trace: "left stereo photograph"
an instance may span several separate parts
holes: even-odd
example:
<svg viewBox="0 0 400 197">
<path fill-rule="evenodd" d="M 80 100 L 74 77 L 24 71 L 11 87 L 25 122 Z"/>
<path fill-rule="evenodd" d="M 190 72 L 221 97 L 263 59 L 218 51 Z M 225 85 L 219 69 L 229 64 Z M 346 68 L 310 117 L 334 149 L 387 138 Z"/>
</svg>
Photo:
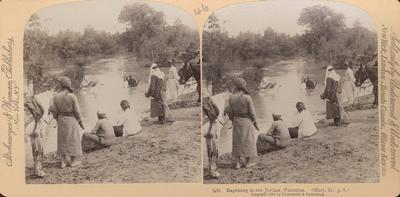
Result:
<svg viewBox="0 0 400 197">
<path fill-rule="evenodd" d="M 26 25 L 24 36 L 24 89 L 26 177 L 26 184 L 70 184 L 93 183 L 202 183 L 201 151 L 200 70 L 199 37 L 196 22 L 193 17 L 182 9 L 169 4 L 140 1 L 117 0 L 113 1 L 97 0 L 60 4 L 43 8 L 32 15 Z"/>
</svg>

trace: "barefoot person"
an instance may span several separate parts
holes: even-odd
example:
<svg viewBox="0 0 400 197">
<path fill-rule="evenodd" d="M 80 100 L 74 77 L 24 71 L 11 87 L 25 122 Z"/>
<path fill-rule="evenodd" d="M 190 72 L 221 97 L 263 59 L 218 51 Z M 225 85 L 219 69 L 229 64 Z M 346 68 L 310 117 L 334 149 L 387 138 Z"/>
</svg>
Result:
<svg viewBox="0 0 400 197">
<path fill-rule="evenodd" d="M 131 136 L 136 134 L 141 131 L 142 127 L 139 121 L 139 119 L 136 113 L 133 109 L 131 109 L 129 102 L 126 100 L 122 100 L 120 103 L 121 109 L 120 116 L 116 123 L 117 126 L 122 126 L 123 136 Z"/>
<path fill-rule="evenodd" d="M 113 131 L 113 128 L 110 121 L 106 118 L 106 113 L 102 111 L 98 111 L 97 114 L 98 120 L 95 125 L 91 132 L 86 132 L 83 134 L 81 143 L 83 152 L 87 152 L 96 150 L 108 147 L 112 145 L 115 141 L 115 135 Z"/>
<path fill-rule="evenodd" d="M 263 133 L 258 136 L 257 145 L 257 152 L 262 154 L 268 152 L 281 149 L 286 147 L 290 138 L 288 128 L 282 119 L 280 113 L 273 113 L 272 115 L 273 119 L 273 123 L 271 125 L 269 129 L 266 133 Z"/>
<path fill-rule="evenodd" d="M 337 94 L 341 92 L 339 86 L 340 77 L 335 71 L 331 65 L 327 67 L 325 82 L 325 89 L 322 95 L 321 94 L 321 99 L 326 99 L 326 119 L 333 119 L 334 121 L 334 125 L 336 126 L 340 126 L 340 122 L 341 118 L 339 103 L 338 96 Z"/>
<path fill-rule="evenodd" d="M 82 155 L 81 140 L 81 129 L 84 129 L 81 119 L 81 114 L 77 98 L 73 92 L 71 85 L 71 80 L 67 77 L 62 77 L 58 78 L 58 84 L 61 90 L 54 97 L 54 105 L 52 109 L 53 116 L 57 121 L 58 125 L 57 134 L 57 152 L 61 159 L 61 163 L 60 167 L 63 168 L 66 166 L 66 161 L 67 157 L 70 157 L 71 163 L 70 164 L 72 167 L 80 164 L 81 162 L 77 160 L 78 156 Z"/>
<path fill-rule="evenodd" d="M 241 168 L 241 157 L 246 159 L 245 167 L 250 167 L 256 165 L 252 160 L 252 158 L 257 156 L 256 145 L 256 138 L 254 128 L 258 129 L 256 118 L 255 110 L 252 99 L 248 94 L 249 93 L 246 86 L 246 81 L 240 77 L 233 79 L 234 88 L 233 93 L 230 97 L 225 111 L 228 115 L 230 120 L 232 121 L 233 127 L 232 156 L 236 159 L 236 163 L 235 168 Z"/>
<path fill-rule="evenodd" d="M 296 105 L 297 113 L 298 111 L 297 116 L 291 128 L 289 128 L 290 133 L 295 136 L 297 135 L 297 138 L 301 138 L 308 137 L 316 133 L 317 129 L 315 126 L 311 113 L 308 110 L 307 111 L 303 102 L 297 102 Z"/>
</svg>

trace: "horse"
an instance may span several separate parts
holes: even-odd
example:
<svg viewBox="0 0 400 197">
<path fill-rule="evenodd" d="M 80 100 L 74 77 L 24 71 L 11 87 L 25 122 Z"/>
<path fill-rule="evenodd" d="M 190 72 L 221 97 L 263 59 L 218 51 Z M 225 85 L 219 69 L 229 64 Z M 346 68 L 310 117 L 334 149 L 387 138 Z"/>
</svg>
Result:
<svg viewBox="0 0 400 197">
<path fill-rule="evenodd" d="M 368 67 L 365 65 L 361 64 L 358 71 L 355 74 L 356 82 L 355 80 L 355 85 L 356 87 L 360 87 L 366 80 L 367 79 L 369 79 L 373 85 L 373 90 L 374 98 L 373 105 L 378 105 L 378 77 L 377 62 L 375 62 L 375 64 L 376 68 L 372 68 Z"/>
<path fill-rule="evenodd" d="M 42 93 L 35 96 L 28 96 L 24 103 L 25 121 L 24 120 L 25 132 L 26 136 L 30 137 L 30 142 L 32 151 L 33 165 L 33 175 L 40 177 L 46 176 L 43 170 L 43 159 L 44 155 L 43 144 L 44 132 L 48 125 L 52 121 L 49 121 L 51 114 L 51 102 L 54 94 L 51 90 L 46 92 Z M 46 104 L 45 100 L 49 100 Z"/>
<path fill-rule="evenodd" d="M 200 64 L 191 64 L 186 61 L 185 60 L 184 65 L 178 72 L 179 78 L 180 76 L 179 83 L 182 85 L 186 84 L 186 83 L 192 76 L 196 80 L 197 86 L 198 98 L 197 102 L 200 102 L 201 98 L 201 92 L 200 73 Z"/>
<path fill-rule="evenodd" d="M 223 129 L 224 125 L 227 121 L 224 111 L 225 110 L 225 106 L 229 98 L 229 93 L 225 92 L 220 93 L 204 99 L 203 108 L 204 115 L 207 115 L 208 120 L 202 126 L 202 130 L 203 130 L 206 143 L 207 152 L 209 164 L 208 165 L 208 175 L 214 178 L 218 178 L 219 174 L 217 171 L 218 156 L 218 139 L 220 135 L 221 130 Z M 203 120 L 207 120 L 204 117 Z"/>
</svg>

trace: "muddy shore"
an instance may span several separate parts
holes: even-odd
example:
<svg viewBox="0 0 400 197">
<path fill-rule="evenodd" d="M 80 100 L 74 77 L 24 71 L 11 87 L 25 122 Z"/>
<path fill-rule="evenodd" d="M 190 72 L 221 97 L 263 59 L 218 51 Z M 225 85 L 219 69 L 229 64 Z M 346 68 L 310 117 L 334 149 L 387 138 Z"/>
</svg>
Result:
<svg viewBox="0 0 400 197">
<path fill-rule="evenodd" d="M 206 169 L 203 169 L 205 184 L 224 184 L 247 183 L 366 183 L 379 182 L 379 154 L 378 111 L 376 106 L 372 106 L 373 96 L 370 94 L 356 98 L 354 107 L 345 109 L 350 119 L 350 124 L 343 125 L 339 127 L 331 126 L 331 121 L 319 120 L 316 124 L 318 131 L 315 135 L 304 139 L 292 139 L 290 145 L 284 149 L 260 155 L 254 159 L 257 165 L 251 168 L 246 168 L 234 169 L 233 160 L 230 152 L 220 155 L 219 159 L 218 170 L 222 175 L 217 179 L 208 178 Z M 320 84 L 323 82 L 325 71 L 316 65 L 305 61 L 305 66 L 298 67 L 298 76 L 309 76 Z M 207 155 L 203 152 L 204 157 L 202 165 L 207 166 Z M 319 85 L 316 90 L 316 94 L 322 91 L 322 86 Z M 342 70 L 337 71 L 342 74 Z"/>
<path fill-rule="evenodd" d="M 146 119 L 141 122 L 143 130 L 132 138 L 122 137 L 111 147 L 85 154 L 81 157 L 82 165 L 75 167 L 59 168 L 60 164 L 56 157 L 55 153 L 50 153 L 45 156 L 44 161 L 44 170 L 47 175 L 43 178 L 37 178 L 33 176 L 30 168 L 26 168 L 26 183 L 31 184 L 53 184 L 68 183 L 72 184 L 81 183 L 151 183 L 174 182 L 201 182 L 201 164 L 200 105 L 194 100 L 181 104 L 177 109 L 171 109 L 176 121 L 172 124 L 161 125 L 156 123 L 156 119 Z"/>
</svg>

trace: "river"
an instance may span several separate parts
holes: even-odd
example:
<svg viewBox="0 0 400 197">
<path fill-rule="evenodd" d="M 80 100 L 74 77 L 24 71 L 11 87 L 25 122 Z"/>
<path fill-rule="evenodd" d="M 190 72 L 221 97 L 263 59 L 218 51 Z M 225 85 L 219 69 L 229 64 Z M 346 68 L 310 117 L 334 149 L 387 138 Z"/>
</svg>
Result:
<svg viewBox="0 0 400 197">
<path fill-rule="evenodd" d="M 120 101 L 124 99 L 128 100 L 131 106 L 137 113 L 140 119 L 144 118 L 149 116 L 150 100 L 144 96 L 148 86 L 148 82 L 149 68 L 139 64 L 135 57 L 123 56 L 112 57 L 100 59 L 86 66 L 85 67 L 85 77 L 87 81 L 98 81 L 97 85 L 92 88 L 84 88 L 76 93 L 81 111 L 83 123 L 86 131 L 90 131 L 94 126 L 97 119 L 96 111 L 100 109 L 107 112 L 107 117 L 114 123 L 120 114 Z M 57 148 L 57 135 L 56 122 L 54 119 L 45 129 L 43 144 L 45 153 L 54 152 Z M 137 87 L 133 88 L 128 88 L 126 83 L 123 79 L 123 75 L 131 74 L 135 79 L 140 81 Z M 30 148 L 29 139 L 26 140 L 26 161 L 29 166 L 32 162 L 32 154 Z M 187 88 L 181 87 L 181 95 L 195 90 L 195 86 Z M 160 68 L 166 74 L 169 68 Z M 47 101 L 41 101 L 46 107 Z M 176 69 L 180 68 L 178 64 Z M 39 94 L 36 98 L 40 98 Z"/>
<path fill-rule="evenodd" d="M 268 67 L 264 68 L 264 81 L 273 84 L 277 84 L 273 88 L 267 89 L 263 89 L 257 93 L 251 94 L 256 111 L 257 119 L 260 129 L 260 131 L 265 133 L 268 129 L 272 122 L 272 113 L 277 112 L 281 114 L 284 121 L 290 126 L 294 120 L 297 111 L 295 106 L 297 102 L 302 101 L 305 105 L 307 110 L 309 110 L 313 116 L 315 123 L 325 118 L 325 101 L 320 98 L 324 88 L 323 82 L 325 71 L 322 69 L 311 69 L 307 69 L 308 62 L 303 59 L 292 59 L 294 60 L 281 61 Z M 232 126 L 230 121 L 224 126 L 219 139 L 219 154 L 231 153 L 232 148 Z M 312 90 L 306 90 L 302 87 L 301 80 L 304 75 L 309 76 L 312 80 L 317 82 L 317 87 Z M 243 71 L 237 71 L 229 74 L 238 75 Z M 206 152 L 203 151 L 204 158 L 207 158 Z M 339 71 L 337 72 L 343 76 L 343 71 Z M 370 89 L 368 93 L 372 91 Z"/>
</svg>

